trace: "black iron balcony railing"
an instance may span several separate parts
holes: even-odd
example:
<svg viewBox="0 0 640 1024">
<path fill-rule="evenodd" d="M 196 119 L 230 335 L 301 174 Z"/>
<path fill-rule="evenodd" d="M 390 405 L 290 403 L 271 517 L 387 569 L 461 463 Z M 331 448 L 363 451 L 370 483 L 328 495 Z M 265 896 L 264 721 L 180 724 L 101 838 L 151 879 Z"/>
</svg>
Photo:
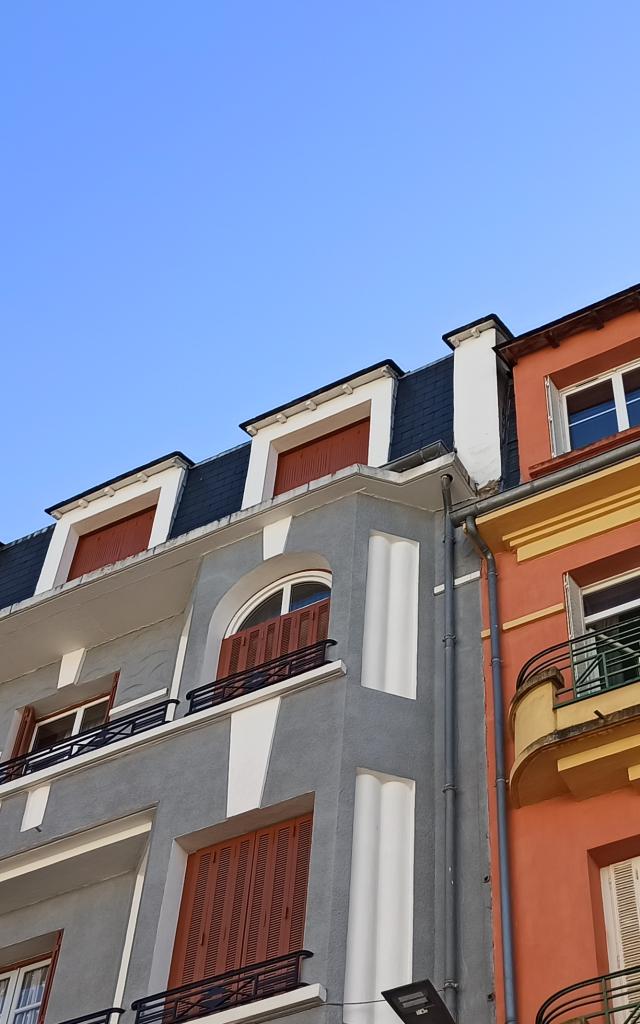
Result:
<svg viewBox="0 0 640 1024">
<path fill-rule="evenodd" d="M 587 980 L 561 990 L 545 1001 L 536 1015 L 535 1024 L 640 1024 L 640 967 L 635 967 Z"/>
<path fill-rule="evenodd" d="M 123 739 L 131 737 L 166 723 L 168 709 L 177 705 L 179 701 L 170 699 L 113 720 L 105 725 L 90 729 L 58 742 L 49 747 L 8 760 L 0 764 L 0 785 L 12 780 L 26 776 L 43 769 L 65 762 L 88 752 L 97 750 Z"/>
<path fill-rule="evenodd" d="M 640 681 L 640 615 L 600 630 L 594 630 L 546 649 L 528 660 L 519 673 L 517 687 L 523 686 L 533 675 L 537 676 L 547 669 L 557 679 L 562 678 L 562 683 L 556 694 L 556 705 L 593 696 L 599 693 Z"/>
<path fill-rule="evenodd" d="M 114 1024 L 118 1017 L 126 1011 L 122 1008 L 109 1008 L 64 1021 L 62 1024 Z"/>
<path fill-rule="evenodd" d="M 300 978 L 302 960 L 313 956 L 309 951 L 301 950 L 260 963 L 189 984 L 137 1000 L 131 1004 L 136 1013 L 136 1024 L 179 1024 L 183 1021 L 190 1021 L 227 1008 L 241 1005 L 289 991 L 302 986 Z"/>
<path fill-rule="evenodd" d="M 327 660 L 327 648 L 337 642 L 328 638 L 310 646 L 291 652 L 258 666 L 242 671 L 189 691 L 186 696 L 190 702 L 187 715 L 222 704 L 232 699 L 267 687 L 325 664 Z"/>
</svg>

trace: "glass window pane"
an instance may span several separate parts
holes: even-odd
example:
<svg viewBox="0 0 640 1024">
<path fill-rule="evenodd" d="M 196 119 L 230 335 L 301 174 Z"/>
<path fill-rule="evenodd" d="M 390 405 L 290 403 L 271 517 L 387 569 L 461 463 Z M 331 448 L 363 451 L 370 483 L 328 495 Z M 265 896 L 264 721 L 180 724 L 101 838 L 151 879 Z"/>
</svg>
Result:
<svg viewBox="0 0 640 1024">
<path fill-rule="evenodd" d="M 39 1005 L 30 1008 L 16 1011 L 13 1016 L 10 1024 L 36 1024 L 39 1013 Z"/>
<path fill-rule="evenodd" d="M 42 750 L 71 736 L 75 720 L 75 712 L 49 722 L 45 722 L 38 725 L 36 731 L 34 743 L 32 749 L 33 752 Z"/>
<path fill-rule="evenodd" d="M 311 604 L 325 599 L 330 596 L 330 589 L 327 585 L 317 582 L 304 582 L 304 583 L 293 584 L 291 592 L 290 611 L 294 611 Z"/>
<path fill-rule="evenodd" d="M 247 629 L 260 624 L 269 620 L 280 616 L 282 605 L 282 589 L 259 604 L 247 617 L 239 627 L 239 631 Z"/>
<path fill-rule="evenodd" d="M 80 731 L 85 731 L 103 725 L 106 720 L 108 700 L 106 700 L 87 708 L 83 711 L 80 727 Z"/>
<path fill-rule="evenodd" d="M 618 432 L 618 425 L 614 399 L 612 380 L 605 380 L 566 397 L 571 445 L 571 449 L 577 449 Z"/>
<path fill-rule="evenodd" d="M 623 378 L 625 395 L 630 427 L 640 426 L 640 367 L 626 373 Z"/>
<path fill-rule="evenodd" d="M 10 978 L 6 977 L 0 980 L 0 1015 L 2 1014 L 9 984 Z"/>
<path fill-rule="evenodd" d="M 31 1006 L 41 1001 L 44 990 L 48 969 L 48 964 L 34 969 L 24 972 L 16 1005 L 19 1008 Z"/>
<path fill-rule="evenodd" d="M 584 613 L 586 618 L 635 601 L 640 605 L 640 575 L 588 594 L 584 594 L 583 599 Z"/>
</svg>

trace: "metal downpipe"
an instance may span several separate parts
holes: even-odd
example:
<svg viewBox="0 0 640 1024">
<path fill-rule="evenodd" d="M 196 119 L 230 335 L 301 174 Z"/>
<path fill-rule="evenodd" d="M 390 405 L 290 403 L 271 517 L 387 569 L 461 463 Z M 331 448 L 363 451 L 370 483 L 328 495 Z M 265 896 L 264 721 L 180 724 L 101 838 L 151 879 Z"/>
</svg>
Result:
<svg viewBox="0 0 640 1024">
<path fill-rule="evenodd" d="M 457 870 L 456 769 L 457 765 L 455 667 L 455 643 L 454 547 L 455 541 L 454 527 L 451 516 L 451 491 L 452 477 L 447 474 L 441 477 L 444 517 L 444 596 L 445 602 L 444 625 L 444 794 L 445 872 L 444 909 L 445 937 L 444 964 L 444 996 L 446 1004 L 453 1018 L 457 1019 L 458 989 L 457 975 L 458 969 L 458 915 Z"/>
<path fill-rule="evenodd" d="M 504 718 L 501 657 L 500 652 L 500 624 L 497 585 L 497 573 L 494 555 L 478 532 L 473 516 L 468 516 L 465 521 L 465 530 L 487 563 L 490 629 L 492 690 L 494 717 L 494 737 L 495 781 L 497 808 L 499 880 L 501 922 L 501 934 L 504 980 L 505 1024 L 517 1024 L 517 1013 L 509 858 L 507 804 L 507 783 L 505 767 Z"/>
</svg>

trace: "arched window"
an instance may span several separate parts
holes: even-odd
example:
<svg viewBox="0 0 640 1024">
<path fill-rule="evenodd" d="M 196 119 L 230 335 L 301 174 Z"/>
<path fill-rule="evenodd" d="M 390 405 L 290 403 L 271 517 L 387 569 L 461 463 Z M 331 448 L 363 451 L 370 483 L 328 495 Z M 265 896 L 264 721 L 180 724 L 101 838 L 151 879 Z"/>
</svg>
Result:
<svg viewBox="0 0 640 1024">
<path fill-rule="evenodd" d="M 243 606 L 231 622 L 221 646 L 217 677 L 221 678 L 259 666 L 288 654 L 314 645 L 327 639 L 328 632 L 331 586 L 331 574 L 321 571 L 310 571 L 291 575 L 264 589 Z"/>
</svg>

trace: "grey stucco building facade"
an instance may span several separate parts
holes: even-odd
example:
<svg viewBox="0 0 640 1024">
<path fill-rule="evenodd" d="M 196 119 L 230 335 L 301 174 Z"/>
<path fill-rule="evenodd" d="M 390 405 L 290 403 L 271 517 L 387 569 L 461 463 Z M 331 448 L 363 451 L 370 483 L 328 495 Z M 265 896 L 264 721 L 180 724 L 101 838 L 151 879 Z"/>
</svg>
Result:
<svg viewBox="0 0 640 1024">
<path fill-rule="evenodd" d="M 444 600 L 442 476 L 448 476 L 457 503 L 474 496 L 476 483 L 453 449 L 453 356 L 410 375 L 385 362 L 246 423 L 251 443 L 196 467 L 178 452 L 52 507 L 55 527 L 0 549 L 4 607 L 0 613 L 0 1024 L 51 1024 L 122 1008 L 125 1021 L 171 1023 L 214 1016 L 222 1024 L 295 1015 L 301 1024 L 378 1022 L 394 1019 L 380 992 L 420 976 L 444 986 L 445 911 L 443 698 Z M 479 559 L 464 539 L 456 545 L 457 779 L 457 1015 L 461 1024 L 492 1020 L 492 970 L 484 705 L 480 639 Z M 287 491 L 279 486 L 287 454 L 286 471 L 308 477 Z M 437 381 L 438 415 L 424 415 L 433 379 Z M 367 457 L 339 465 L 362 437 Z M 329 470 L 319 476 L 307 467 L 319 453 Z M 144 529 L 145 515 L 151 530 L 141 544 L 130 532 Z M 224 856 L 232 873 L 220 881 Z"/>
</svg>

